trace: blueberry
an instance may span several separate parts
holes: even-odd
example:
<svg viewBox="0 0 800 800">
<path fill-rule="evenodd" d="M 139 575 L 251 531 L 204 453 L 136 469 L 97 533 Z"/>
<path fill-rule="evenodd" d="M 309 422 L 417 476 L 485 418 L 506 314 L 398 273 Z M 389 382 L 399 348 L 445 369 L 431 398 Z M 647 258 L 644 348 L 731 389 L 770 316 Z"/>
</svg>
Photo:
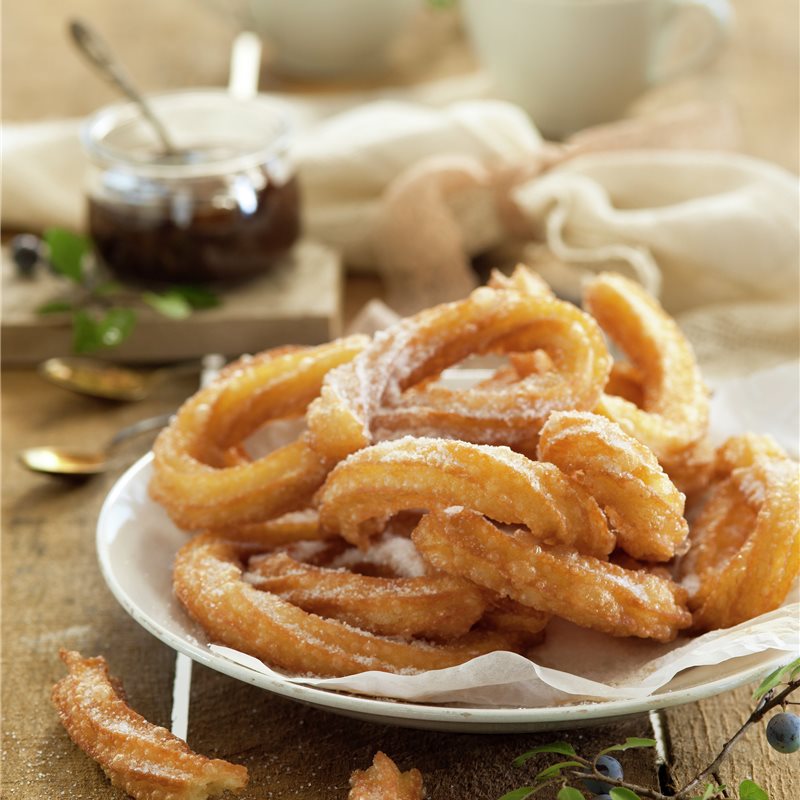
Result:
<svg viewBox="0 0 800 800">
<path fill-rule="evenodd" d="M 800 748 L 800 716 L 792 713 L 778 713 L 769 720 L 766 731 L 767 739 L 771 747 L 781 753 L 787 754 L 797 752 Z"/>
<path fill-rule="evenodd" d="M 603 755 L 598 758 L 596 764 L 597 771 L 603 775 L 615 780 L 622 780 L 623 776 L 623 770 L 619 761 L 612 757 L 607 755 Z M 611 785 L 593 778 L 581 779 L 585 787 L 592 792 L 602 796 L 610 791 L 612 787 Z"/>
<path fill-rule="evenodd" d="M 21 234 L 14 237 L 10 244 L 10 248 L 13 260 L 16 267 L 17 273 L 20 277 L 31 278 L 34 274 L 37 266 L 42 259 L 42 241 L 37 237 L 30 234 Z"/>
</svg>

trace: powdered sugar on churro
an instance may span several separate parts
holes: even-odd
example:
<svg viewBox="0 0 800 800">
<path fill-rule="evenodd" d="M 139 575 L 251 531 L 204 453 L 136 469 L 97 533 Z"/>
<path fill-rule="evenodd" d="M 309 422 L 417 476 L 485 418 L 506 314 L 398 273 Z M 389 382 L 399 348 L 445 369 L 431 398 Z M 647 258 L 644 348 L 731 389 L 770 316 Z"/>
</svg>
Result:
<svg viewBox="0 0 800 800">
<path fill-rule="evenodd" d="M 373 543 L 369 550 L 365 552 L 350 548 L 331 562 L 330 566 L 337 568 L 349 568 L 359 564 L 372 564 L 385 568 L 398 577 L 419 577 L 424 575 L 426 571 L 425 563 L 411 540 L 400 536 L 385 536 Z"/>
</svg>

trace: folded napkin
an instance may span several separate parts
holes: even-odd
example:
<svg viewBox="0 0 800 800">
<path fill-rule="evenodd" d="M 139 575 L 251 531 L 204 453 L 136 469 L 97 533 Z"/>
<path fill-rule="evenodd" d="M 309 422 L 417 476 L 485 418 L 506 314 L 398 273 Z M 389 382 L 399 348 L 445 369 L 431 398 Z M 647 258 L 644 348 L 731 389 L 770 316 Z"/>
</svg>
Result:
<svg viewBox="0 0 800 800">
<path fill-rule="evenodd" d="M 79 135 L 81 120 L 59 120 L 33 123 L 5 123 L 2 127 L 2 225 L 4 229 L 12 228 L 27 231 L 37 232 L 49 226 L 57 226 L 77 230 L 84 227 L 84 203 L 83 194 L 86 159 L 81 147 Z"/>
<path fill-rule="evenodd" d="M 736 120 L 727 107 L 700 105 L 584 131 L 563 144 L 546 143 L 521 109 L 500 101 L 476 99 L 438 107 L 399 101 L 374 102 L 321 120 L 307 118 L 294 153 L 304 192 L 305 232 L 339 249 L 351 267 L 377 269 L 386 280 L 390 305 L 403 312 L 463 295 L 476 281 L 468 262 L 473 255 L 512 244 L 563 294 L 574 297 L 585 274 L 613 267 L 634 276 L 660 297 L 692 337 L 704 367 L 719 376 L 769 365 L 796 356 L 798 339 L 798 179 L 777 167 L 731 152 L 738 145 Z M 3 224 L 31 229 L 53 224 L 80 227 L 83 161 L 78 154 L 77 121 L 40 126 L 4 125 Z"/>
<path fill-rule="evenodd" d="M 513 106 L 495 101 L 473 101 L 437 110 L 395 104 L 370 105 L 325 122 L 297 151 L 308 199 L 307 218 L 311 232 L 340 247 L 351 265 L 377 264 L 387 284 L 389 305 L 402 313 L 462 296 L 476 281 L 469 267 L 470 256 L 516 241 L 525 245 L 518 252 L 562 294 L 577 300 L 585 275 L 604 269 L 616 269 L 636 277 L 674 313 L 692 340 L 709 378 L 729 377 L 798 357 L 798 186 L 796 177 L 772 165 L 732 152 L 738 143 L 738 127 L 729 107 L 694 104 L 647 119 L 622 122 L 581 132 L 562 145 L 544 142 L 526 116 Z"/>
<path fill-rule="evenodd" d="M 800 243 L 797 179 L 777 167 L 740 155 L 686 151 L 641 152 L 588 155 L 568 162 L 543 177 L 515 188 L 515 200 L 530 219 L 544 221 L 543 238 L 554 257 L 541 263 L 539 271 L 565 295 L 577 294 L 580 277 L 595 270 L 613 268 L 633 275 L 660 297 L 692 341 L 708 377 L 729 377 L 798 357 L 798 258 Z"/>
</svg>

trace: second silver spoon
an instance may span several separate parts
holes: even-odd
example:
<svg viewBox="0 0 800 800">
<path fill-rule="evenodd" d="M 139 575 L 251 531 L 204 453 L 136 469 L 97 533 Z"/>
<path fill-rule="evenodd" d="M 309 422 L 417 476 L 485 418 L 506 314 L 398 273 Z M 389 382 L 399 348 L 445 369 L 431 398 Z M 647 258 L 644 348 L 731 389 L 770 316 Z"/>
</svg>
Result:
<svg viewBox="0 0 800 800">
<path fill-rule="evenodd" d="M 170 421 L 172 414 L 167 414 L 145 419 L 119 430 L 108 442 L 102 450 L 95 452 L 85 452 L 69 450 L 65 448 L 50 446 L 33 447 L 22 450 L 17 456 L 22 465 L 33 471 L 52 475 L 73 476 L 88 476 L 101 473 L 118 465 L 118 459 L 114 459 L 114 450 L 125 441 L 144 433 L 162 428 Z"/>
<path fill-rule="evenodd" d="M 169 378 L 199 372 L 202 366 L 199 360 L 153 370 L 148 372 L 130 369 L 94 359 L 77 357 L 55 357 L 42 362 L 38 368 L 39 376 L 60 387 L 77 393 L 105 399 L 127 402 L 139 401 L 148 396 L 158 384 Z"/>
</svg>

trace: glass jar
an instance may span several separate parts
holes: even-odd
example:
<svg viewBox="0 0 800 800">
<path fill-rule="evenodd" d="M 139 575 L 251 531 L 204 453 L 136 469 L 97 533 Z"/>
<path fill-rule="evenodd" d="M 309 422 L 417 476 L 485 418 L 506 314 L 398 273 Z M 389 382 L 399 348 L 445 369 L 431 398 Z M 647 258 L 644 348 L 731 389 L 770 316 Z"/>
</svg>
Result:
<svg viewBox="0 0 800 800">
<path fill-rule="evenodd" d="M 223 91 L 203 90 L 165 94 L 150 98 L 154 113 L 161 119 L 178 152 L 167 156 L 151 127 L 133 104 L 114 105 L 97 112 L 83 128 L 83 143 L 91 162 L 87 191 L 89 229 L 99 256 L 112 272 L 123 279 L 160 283 L 235 280 L 262 273 L 291 248 L 301 232 L 298 184 L 288 157 L 291 134 L 287 109 L 278 101 L 261 97 L 239 101 Z"/>
</svg>

